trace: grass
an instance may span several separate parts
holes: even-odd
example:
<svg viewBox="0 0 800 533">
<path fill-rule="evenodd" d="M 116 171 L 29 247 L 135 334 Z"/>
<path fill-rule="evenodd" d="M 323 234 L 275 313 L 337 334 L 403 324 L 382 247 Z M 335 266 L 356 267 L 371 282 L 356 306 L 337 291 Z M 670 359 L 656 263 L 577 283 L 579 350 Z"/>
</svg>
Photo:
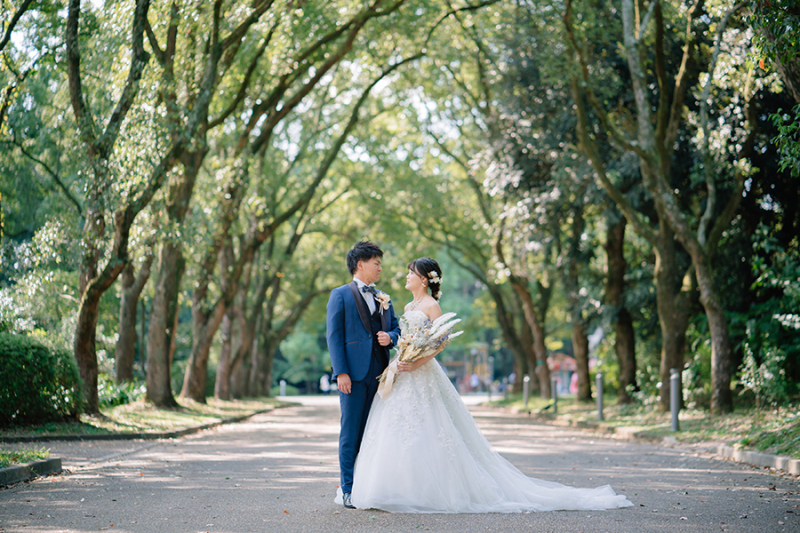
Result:
<svg viewBox="0 0 800 533">
<path fill-rule="evenodd" d="M 45 459 L 49 458 L 50 453 L 48 449 L 34 447 L 20 450 L 10 451 L 0 450 L 0 468 L 5 468 L 14 465 L 27 463 L 32 461 Z"/>
<path fill-rule="evenodd" d="M 171 432 L 200 426 L 221 421 L 227 418 L 249 415 L 259 411 L 271 409 L 286 403 L 272 398 L 261 398 L 226 401 L 209 398 L 206 405 L 188 400 L 182 400 L 179 407 L 170 409 L 158 408 L 141 401 L 101 410 L 103 416 L 93 416 L 81 415 L 79 421 L 73 422 L 47 423 L 35 426 L 8 428 L 0 429 L 0 437 L 76 435 L 142 433 Z"/>
<path fill-rule="evenodd" d="M 722 444 L 759 452 L 788 456 L 800 460 L 800 406 L 796 405 L 778 410 L 757 410 L 751 407 L 739 407 L 733 413 L 716 416 L 704 410 L 694 409 L 683 409 L 680 414 L 680 431 L 676 433 L 671 432 L 670 413 L 659 411 L 657 405 L 619 405 L 615 396 L 604 396 L 604 421 L 598 423 L 603 426 L 624 426 L 660 436 L 671 436 L 686 444 L 711 443 Z M 596 403 L 592 402 L 579 402 L 572 396 L 558 397 L 558 415 L 549 414 L 552 408 L 542 410 L 553 402 L 537 397 L 531 397 L 526 410 L 520 395 L 511 395 L 508 400 L 492 401 L 491 405 L 500 406 L 520 411 L 531 411 L 556 420 L 597 421 Z"/>
</svg>

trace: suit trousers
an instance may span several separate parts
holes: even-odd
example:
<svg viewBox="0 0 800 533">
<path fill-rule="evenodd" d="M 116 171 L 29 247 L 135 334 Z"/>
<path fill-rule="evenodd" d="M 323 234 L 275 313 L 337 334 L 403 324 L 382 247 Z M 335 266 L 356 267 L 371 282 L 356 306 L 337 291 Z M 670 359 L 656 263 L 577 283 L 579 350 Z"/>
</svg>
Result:
<svg viewBox="0 0 800 533">
<path fill-rule="evenodd" d="M 379 384 L 377 377 L 383 372 L 373 349 L 369 370 L 363 381 L 353 381 L 350 394 L 339 393 L 341 413 L 341 425 L 339 441 L 340 487 L 344 493 L 351 492 L 355 462 L 361 443 L 371 405 Z"/>
</svg>

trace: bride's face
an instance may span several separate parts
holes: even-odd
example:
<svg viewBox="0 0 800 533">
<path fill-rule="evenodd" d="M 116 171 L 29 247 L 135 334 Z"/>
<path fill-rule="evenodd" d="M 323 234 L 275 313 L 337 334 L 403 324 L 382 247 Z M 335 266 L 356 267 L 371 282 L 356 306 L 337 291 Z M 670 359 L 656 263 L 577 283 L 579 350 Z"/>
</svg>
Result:
<svg viewBox="0 0 800 533">
<path fill-rule="evenodd" d="M 406 283 L 405 288 L 412 292 L 416 291 L 420 289 L 424 286 L 426 287 L 423 276 L 421 275 L 410 269 L 406 277 Z"/>
</svg>

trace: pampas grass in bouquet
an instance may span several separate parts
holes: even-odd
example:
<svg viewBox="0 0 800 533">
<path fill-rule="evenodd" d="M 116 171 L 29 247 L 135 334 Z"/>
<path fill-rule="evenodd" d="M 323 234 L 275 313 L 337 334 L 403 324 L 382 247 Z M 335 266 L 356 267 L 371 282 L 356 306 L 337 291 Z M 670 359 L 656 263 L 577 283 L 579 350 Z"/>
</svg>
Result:
<svg viewBox="0 0 800 533">
<path fill-rule="evenodd" d="M 454 319 L 456 313 L 451 312 L 442 315 L 435 320 L 413 328 L 409 326 L 405 317 L 400 317 L 401 321 L 405 322 L 403 334 L 396 345 L 397 351 L 395 358 L 379 377 L 380 383 L 384 383 L 391 373 L 392 380 L 396 379 L 397 370 L 396 362 L 412 362 L 425 357 L 438 354 L 454 338 L 461 335 L 463 331 L 452 333 L 452 327 L 462 319 Z"/>
</svg>

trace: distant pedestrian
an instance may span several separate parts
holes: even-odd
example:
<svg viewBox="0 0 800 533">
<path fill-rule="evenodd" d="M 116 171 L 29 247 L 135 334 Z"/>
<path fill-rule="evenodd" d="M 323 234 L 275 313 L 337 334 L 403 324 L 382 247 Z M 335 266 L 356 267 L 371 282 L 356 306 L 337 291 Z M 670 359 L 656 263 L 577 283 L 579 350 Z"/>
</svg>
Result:
<svg viewBox="0 0 800 533">
<path fill-rule="evenodd" d="M 473 373 L 471 376 L 470 381 L 470 385 L 472 390 L 477 390 L 480 384 L 480 379 L 477 373 Z"/>
<path fill-rule="evenodd" d="M 324 395 L 328 395 L 330 391 L 330 380 L 328 375 L 327 373 L 322 375 L 320 379 L 320 390 Z"/>
</svg>

